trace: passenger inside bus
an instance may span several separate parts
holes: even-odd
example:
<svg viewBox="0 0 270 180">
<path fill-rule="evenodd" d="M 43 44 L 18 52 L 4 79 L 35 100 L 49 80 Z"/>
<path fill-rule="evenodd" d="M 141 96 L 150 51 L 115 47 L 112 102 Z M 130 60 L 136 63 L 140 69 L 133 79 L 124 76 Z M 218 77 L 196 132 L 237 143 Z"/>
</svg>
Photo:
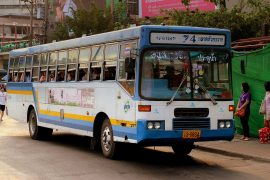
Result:
<svg viewBox="0 0 270 180">
<path fill-rule="evenodd" d="M 105 71 L 105 76 L 104 80 L 115 80 L 116 74 L 116 67 L 107 67 Z"/>
<path fill-rule="evenodd" d="M 40 78 L 40 82 L 45 82 L 46 80 L 46 73 L 47 72 L 43 71 Z"/>
<path fill-rule="evenodd" d="M 99 80 L 100 79 L 101 69 L 102 68 L 91 68 L 91 80 Z"/>
<path fill-rule="evenodd" d="M 73 71 L 69 71 L 67 75 L 67 81 L 74 81 L 75 79 L 75 72 Z"/>
<path fill-rule="evenodd" d="M 26 77 L 25 81 L 27 82 L 31 82 L 30 76 L 30 72 L 26 72 Z"/>
<path fill-rule="evenodd" d="M 20 73 L 19 75 L 20 79 L 20 82 L 24 82 L 24 73 Z"/>
<path fill-rule="evenodd" d="M 14 82 L 18 82 L 18 74 L 19 73 L 15 72 L 12 80 Z"/>
<path fill-rule="evenodd" d="M 87 71 L 86 73 L 87 69 L 80 69 L 79 72 L 79 79 L 78 77 L 79 81 L 86 80 L 87 80 Z"/>
<path fill-rule="evenodd" d="M 57 81 L 64 81 L 64 79 L 65 75 L 64 77 L 65 71 L 63 70 L 59 70 L 61 71 L 58 71 Z"/>
<path fill-rule="evenodd" d="M 49 81 L 51 82 L 55 81 L 55 72 L 53 71 L 50 72 Z"/>
</svg>

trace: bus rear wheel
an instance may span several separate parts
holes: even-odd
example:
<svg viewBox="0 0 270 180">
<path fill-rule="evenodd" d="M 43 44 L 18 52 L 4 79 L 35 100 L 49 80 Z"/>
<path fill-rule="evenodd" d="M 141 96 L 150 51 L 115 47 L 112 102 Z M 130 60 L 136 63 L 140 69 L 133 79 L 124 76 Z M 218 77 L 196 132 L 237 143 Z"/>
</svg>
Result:
<svg viewBox="0 0 270 180">
<path fill-rule="evenodd" d="M 115 159 L 117 158 L 117 146 L 119 145 L 115 142 L 114 141 L 112 127 L 110 122 L 109 119 L 105 119 L 102 125 L 100 139 L 101 146 L 103 154 L 106 158 Z"/>
<path fill-rule="evenodd" d="M 192 150 L 194 147 L 194 143 L 192 142 L 181 142 L 183 143 L 178 143 L 172 146 L 172 148 L 175 154 L 179 156 L 185 156 L 189 154 Z"/>
<path fill-rule="evenodd" d="M 30 137 L 35 140 L 39 140 L 49 138 L 52 134 L 53 130 L 49 128 L 41 127 L 37 125 L 37 118 L 36 113 L 34 109 L 32 109 L 29 115 L 28 122 Z"/>
</svg>

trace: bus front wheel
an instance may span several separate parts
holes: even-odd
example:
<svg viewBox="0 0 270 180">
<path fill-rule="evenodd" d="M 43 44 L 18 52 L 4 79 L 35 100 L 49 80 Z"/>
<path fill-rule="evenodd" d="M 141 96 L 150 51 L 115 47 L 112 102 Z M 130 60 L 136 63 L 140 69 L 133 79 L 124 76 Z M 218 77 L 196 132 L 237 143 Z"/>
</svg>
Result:
<svg viewBox="0 0 270 180">
<path fill-rule="evenodd" d="M 172 146 L 172 148 L 175 154 L 180 156 L 184 156 L 189 154 L 192 150 L 194 146 L 194 143 L 192 142 L 186 142 L 188 143 L 184 142 L 186 143 L 182 142 L 184 143 L 178 143 Z"/>
<path fill-rule="evenodd" d="M 37 123 L 37 118 L 36 113 L 34 109 L 32 109 L 29 115 L 28 123 L 29 129 L 30 137 L 35 140 L 39 140 L 49 138 L 52 134 L 53 130 L 48 128 L 38 126 Z"/>
<path fill-rule="evenodd" d="M 115 159 L 117 155 L 117 143 L 115 142 L 114 141 L 112 127 L 110 122 L 109 119 L 105 119 L 102 125 L 101 132 L 100 141 L 103 154 L 106 158 Z"/>
</svg>

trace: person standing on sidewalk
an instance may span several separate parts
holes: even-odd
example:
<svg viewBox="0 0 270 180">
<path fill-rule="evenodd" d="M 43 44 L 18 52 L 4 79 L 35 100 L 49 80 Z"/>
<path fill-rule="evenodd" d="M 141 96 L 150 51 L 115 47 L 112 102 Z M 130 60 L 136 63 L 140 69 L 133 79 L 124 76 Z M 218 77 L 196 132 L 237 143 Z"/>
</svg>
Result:
<svg viewBox="0 0 270 180">
<path fill-rule="evenodd" d="M 270 128 L 270 81 L 266 81 L 268 82 L 265 82 L 265 90 L 266 92 L 264 100 L 265 100 L 265 110 L 264 119 L 264 123 L 265 127 L 266 127 Z"/>
<path fill-rule="evenodd" d="M 6 93 L 4 88 L 2 85 L 0 93 L 0 110 L 1 112 L 0 117 L 0 121 L 3 121 L 3 119 L 2 119 L 4 115 L 6 101 L 7 99 Z"/>
<path fill-rule="evenodd" d="M 243 129 L 243 132 L 244 136 L 240 139 L 247 141 L 249 140 L 249 124 L 248 124 L 250 113 L 251 95 L 249 91 L 249 87 L 248 83 L 244 82 L 243 84 L 242 82 L 242 91 L 243 91 L 238 102 L 238 103 L 236 111 L 242 110 L 244 109 L 245 111 L 244 116 L 240 118 Z"/>
</svg>

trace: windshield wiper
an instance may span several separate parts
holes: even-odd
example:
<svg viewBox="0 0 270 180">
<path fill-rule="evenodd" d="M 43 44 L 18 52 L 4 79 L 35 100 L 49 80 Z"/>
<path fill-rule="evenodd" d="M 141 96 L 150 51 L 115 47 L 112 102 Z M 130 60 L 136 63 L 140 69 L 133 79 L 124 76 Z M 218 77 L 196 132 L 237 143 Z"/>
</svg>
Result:
<svg viewBox="0 0 270 180">
<path fill-rule="evenodd" d="M 181 82 L 178 87 L 177 89 L 174 93 L 170 100 L 169 102 L 168 100 L 167 104 L 166 102 L 167 106 L 171 104 L 176 96 L 177 93 L 181 87 L 187 76 L 188 75 L 184 75 Z"/>
<path fill-rule="evenodd" d="M 216 100 L 214 98 L 204 86 L 202 86 L 198 81 L 198 86 L 203 90 L 205 94 L 207 94 L 211 101 L 212 101 L 213 105 L 217 105 L 218 104 Z"/>
</svg>

